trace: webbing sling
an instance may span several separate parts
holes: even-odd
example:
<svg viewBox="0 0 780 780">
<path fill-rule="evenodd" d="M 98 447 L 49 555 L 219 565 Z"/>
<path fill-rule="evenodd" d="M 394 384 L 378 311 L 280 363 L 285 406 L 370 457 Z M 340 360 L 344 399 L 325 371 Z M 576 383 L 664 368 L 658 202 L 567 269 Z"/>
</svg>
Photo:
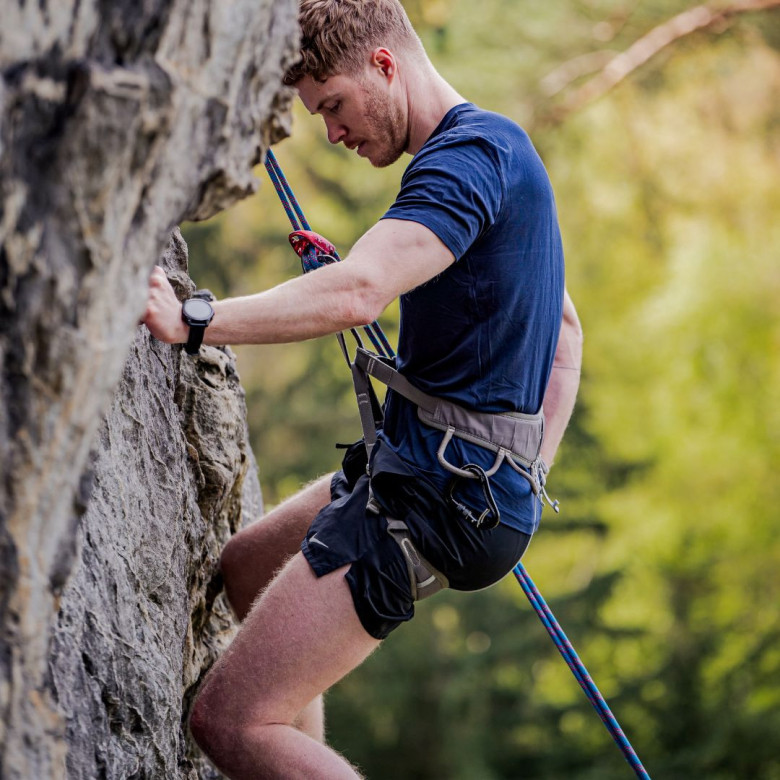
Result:
<svg viewBox="0 0 780 780">
<path fill-rule="evenodd" d="M 512 571 L 553 642 L 635 774 L 641 780 L 651 779 L 584 665 L 520 561 Z M 272 151 L 268 149 L 265 166 L 291 222 L 294 231 L 311 230 Z M 394 353 L 378 324 L 375 322 L 365 328 L 371 332 L 371 340 L 381 357 L 392 358 Z M 316 245 L 312 242 L 303 251 L 309 252 L 311 260 L 308 268 L 300 252 L 305 272 L 338 258 L 334 251 L 332 260 L 318 261 Z M 342 334 L 337 334 L 348 363 L 352 366 Z M 370 398 L 373 393 L 369 390 L 366 402 L 371 409 L 372 402 Z M 359 334 L 353 330 L 353 334 L 361 347 Z M 399 533 L 403 534 L 403 529 L 398 529 Z"/>
</svg>

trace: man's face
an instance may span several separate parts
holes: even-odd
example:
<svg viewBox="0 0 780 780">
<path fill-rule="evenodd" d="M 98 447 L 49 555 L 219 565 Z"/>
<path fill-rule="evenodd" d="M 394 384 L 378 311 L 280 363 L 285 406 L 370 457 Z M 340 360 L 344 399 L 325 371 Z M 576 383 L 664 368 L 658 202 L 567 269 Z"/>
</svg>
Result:
<svg viewBox="0 0 780 780">
<path fill-rule="evenodd" d="M 335 75 L 322 82 L 317 82 L 308 75 L 296 85 L 300 98 L 311 114 L 321 114 L 325 123 L 329 141 L 334 144 L 343 143 L 347 148 L 356 150 L 359 156 L 367 158 L 376 167 L 385 167 L 396 161 L 406 149 L 408 142 L 408 133 L 401 106 L 393 100 L 391 92 L 381 78 L 368 72 L 360 76 Z"/>
</svg>

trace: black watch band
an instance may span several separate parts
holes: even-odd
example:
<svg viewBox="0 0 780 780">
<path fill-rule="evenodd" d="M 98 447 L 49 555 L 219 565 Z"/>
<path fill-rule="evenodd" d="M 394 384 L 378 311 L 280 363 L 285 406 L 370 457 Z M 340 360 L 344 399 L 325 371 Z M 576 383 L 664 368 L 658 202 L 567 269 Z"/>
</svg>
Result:
<svg viewBox="0 0 780 780">
<path fill-rule="evenodd" d="M 189 355 L 193 356 L 198 354 L 203 341 L 206 325 L 189 324 L 189 334 L 188 339 L 185 345 L 185 352 Z"/>
<path fill-rule="evenodd" d="M 204 338 L 205 330 L 213 318 L 214 312 L 209 300 L 213 300 L 213 296 L 207 291 L 198 291 L 190 298 L 184 301 L 182 305 L 182 319 L 189 327 L 188 339 L 185 345 L 185 352 L 191 356 L 198 355 Z"/>
</svg>

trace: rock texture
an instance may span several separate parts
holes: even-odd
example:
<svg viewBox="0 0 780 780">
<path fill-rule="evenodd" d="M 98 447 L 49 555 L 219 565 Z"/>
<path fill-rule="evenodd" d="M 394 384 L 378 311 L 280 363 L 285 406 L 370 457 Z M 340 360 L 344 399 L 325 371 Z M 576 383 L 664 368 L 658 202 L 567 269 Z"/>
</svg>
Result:
<svg viewBox="0 0 780 780">
<path fill-rule="evenodd" d="M 139 332 L 125 365 L 122 380 L 100 430 L 91 464 L 91 497 L 77 532 L 78 563 L 63 591 L 50 651 L 50 691 L 66 725 L 68 778 L 130 777 L 169 778 L 210 775 L 183 727 L 186 707 L 200 678 L 232 635 L 235 626 L 220 591 L 217 565 L 220 549 L 245 518 L 257 517 L 261 509 L 255 462 L 248 444 L 244 398 L 230 350 L 204 347 L 196 360 Z M 186 246 L 176 230 L 162 263 L 183 295 L 194 291 L 186 273 Z"/>
<path fill-rule="evenodd" d="M 230 354 L 209 348 L 195 364 L 182 359 L 178 349 L 152 343 L 136 324 L 144 306 L 147 277 L 179 221 L 206 217 L 254 191 L 252 169 L 266 147 L 285 132 L 290 95 L 279 83 L 296 43 L 295 0 L 149 0 L 142 3 L 95 0 L 0 0 L 0 537 L 0 776 L 4 778 L 169 778 L 207 776 L 209 771 L 191 755 L 181 728 L 188 694 L 230 628 L 213 570 L 219 547 L 245 511 L 256 512 L 260 500 L 245 432 L 241 393 Z M 184 245 L 175 233 L 166 257 L 185 292 Z"/>
</svg>

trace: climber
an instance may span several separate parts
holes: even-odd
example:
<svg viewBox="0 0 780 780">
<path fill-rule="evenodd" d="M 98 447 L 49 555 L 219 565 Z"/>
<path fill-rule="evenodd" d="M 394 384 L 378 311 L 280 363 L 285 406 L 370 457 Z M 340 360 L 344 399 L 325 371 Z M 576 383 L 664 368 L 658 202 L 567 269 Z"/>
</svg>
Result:
<svg viewBox="0 0 780 780">
<path fill-rule="evenodd" d="M 511 422 L 514 417 L 537 421 L 532 476 L 496 461 L 496 452 L 456 433 L 447 444 L 447 458 L 486 476 L 457 483 L 457 504 L 481 510 L 486 483 L 501 518 L 494 529 L 473 524 L 446 500 L 453 480 L 438 457 L 443 431 L 419 420 L 416 405 L 394 390 L 388 391 L 383 427 L 372 450 L 368 475 L 365 448 L 359 443 L 348 450 L 341 471 L 318 480 L 237 534 L 226 546 L 221 561 L 227 595 L 242 625 L 230 648 L 209 673 L 194 704 L 190 724 L 195 740 L 227 777 L 355 778 L 359 772 L 324 743 L 321 694 L 364 660 L 394 628 L 413 616 L 416 591 L 408 560 L 418 554 L 451 589 L 472 590 L 492 584 L 511 571 L 523 553 L 541 518 L 540 464 L 550 463 L 571 414 L 579 381 L 582 336 L 574 307 L 564 290 L 563 255 L 553 195 L 546 172 L 528 137 L 514 122 L 470 104 L 435 71 L 398 0 L 300 0 L 301 56 L 284 77 L 311 113 L 323 116 L 330 142 L 341 143 L 380 168 L 407 154 L 413 155 L 394 203 L 344 259 L 255 295 L 213 302 L 179 302 L 161 268 L 153 270 L 144 321 L 154 336 L 196 354 L 201 344 L 283 343 L 318 337 L 371 323 L 393 299 L 402 298 L 397 368 L 405 380 L 427 396 L 446 400 L 453 409 Z M 403 544 L 387 530 L 399 519 L 406 530 Z M 546 433 L 541 441 L 541 405 Z"/>
</svg>

